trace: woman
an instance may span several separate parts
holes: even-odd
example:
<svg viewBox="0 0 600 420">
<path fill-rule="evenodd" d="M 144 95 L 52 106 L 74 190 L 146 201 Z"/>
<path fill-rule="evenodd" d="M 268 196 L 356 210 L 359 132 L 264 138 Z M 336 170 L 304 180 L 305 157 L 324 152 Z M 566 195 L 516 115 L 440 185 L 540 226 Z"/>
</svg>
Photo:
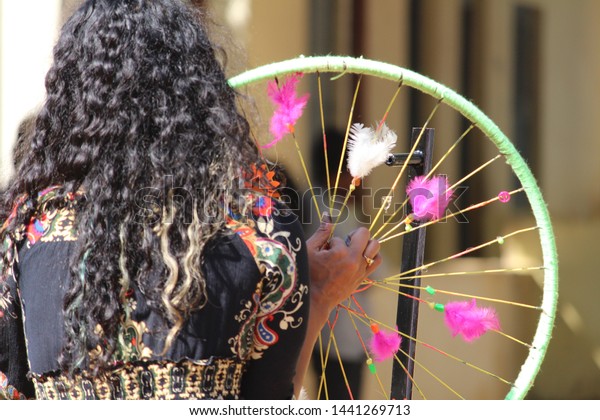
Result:
<svg viewBox="0 0 600 420">
<path fill-rule="evenodd" d="M 182 0 L 86 0 L 65 25 L 54 51 L 54 62 L 46 78 L 47 99 L 35 122 L 30 148 L 4 198 L 0 292 L 2 347 L 0 354 L 0 386 L 6 397 L 69 398 L 290 398 L 299 394 L 312 346 L 331 309 L 354 290 L 357 284 L 380 263 L 379 246 L 364 229 L 355 232 L 349 245 L 338 238 L 327 241 L 332 226 L 325 219 L 319 231 L 305 243 L 298 220 L 277 201 L 261 176 L 263 164 L 249 134 L 248 124 L 237 110 L 235 93 L 230 89 L 199 15 Z"/>
</svg>

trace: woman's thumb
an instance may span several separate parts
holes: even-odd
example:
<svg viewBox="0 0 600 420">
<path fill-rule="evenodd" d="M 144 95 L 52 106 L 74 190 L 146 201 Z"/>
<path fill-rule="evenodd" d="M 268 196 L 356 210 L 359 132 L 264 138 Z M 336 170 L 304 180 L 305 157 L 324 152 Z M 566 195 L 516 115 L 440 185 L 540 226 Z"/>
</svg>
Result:
<svg viewBox="0 0 600 420">
<path fill-rule="evenodd" d="M 320 249 L 326 245 L 330 238 L 333 227 L 331 216 L 328 212 L 323 212 L 320 225 L 318 229 L 307 241 L 307 245 L 313 248 Z"/>
</svg>

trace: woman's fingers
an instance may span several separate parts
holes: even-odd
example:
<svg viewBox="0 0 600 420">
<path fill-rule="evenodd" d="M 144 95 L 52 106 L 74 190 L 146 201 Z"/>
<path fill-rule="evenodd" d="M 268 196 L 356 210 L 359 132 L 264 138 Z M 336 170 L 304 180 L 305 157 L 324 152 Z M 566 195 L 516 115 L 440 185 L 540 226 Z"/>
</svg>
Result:
<svg viewBox="0 0 600 420">
<path fill-rule="evenodd" d="M 380 246 L 379 242 L 376 240 L 370 239 L 368 242 L 363 254 L 366 258 L 370 258 L 373 259 L 379 254 Z"/>
<path fill-rule="evenodd" d="M 314 237 L 309 246 L 312 296 L 316 301 L 330 309 L 353 293 L 365 278 L 373 272 L 381 264 L 380 245 L 378 241 L 370 238 L 370 232 L 365 228 L 359 228 L 351 233 L 345 240 L 338 237 L 332 237 L 329 241 L 327 247 L 311 246 L 318 242 Z"/>
<path fill-rule="evenodd" d="M 320 225 L 318 229 L 311 237 L 307 239 L 306 243 L 308 247 L 314 250 L 318 250 L 326 248 L 329 246 L 328 241 L 331 235 L 334 226 L 331 222 L 331 218 L 327 212 L 324 212 L 321 221 Z"/>
<path fill-rule="evenodd" d="M 370 238 L 370 233 L 368 229 L 361 227 L 352 232 L 346 242 L 349 248 L 356 253 L 362 253 L 367 245 Z"/>
<path fill-rule="evenodd" d="M 372 264 L 367 266 L 366 272 L 366 276 L 368 276 L 376 270 L 381 264 L 383 260 L 380 254 L 378 254 L 373 258 L 373 262 Z"/>
<path fill-rule="evenodd" d="M 346 241 L 346 245 L 353 251 L 354 256 L 360 255 L 364 261 L 368 275 L 381 264 L 381 256 L 379 255 L 380 245 L 378 241 L 370 238 L 370 232 L 365 228 L 359 228 L 350 234 Z"/>
</svg>

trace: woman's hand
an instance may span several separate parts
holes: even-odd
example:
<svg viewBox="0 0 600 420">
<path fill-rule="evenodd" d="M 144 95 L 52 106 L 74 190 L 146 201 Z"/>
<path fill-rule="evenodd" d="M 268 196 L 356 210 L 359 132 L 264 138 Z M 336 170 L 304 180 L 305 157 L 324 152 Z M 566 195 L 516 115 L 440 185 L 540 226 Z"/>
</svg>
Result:
<svg viewBox="0 0 600 420">
<path fill-rule="evenodd" d="M 360 228 L 351 233 L 345 241 L 336 237 L 329 239 L 334 227 L 327 213 L 324 213 L 319 229 L 306 242 L 309 263 L 310 279 L 310 311 L 306 336 L 296 368 L 294 383 L 296 397 L 298 397 L 314 346 L 320 332 L 327 320 L 330 312 L 334 309 L 336 305 L 348 298 L 368 275 L 372 273 L 382 262 L 379 252 L 380 244 L 375 240 L 370 239 L 370 232 L 364 228 Z"/>
<path fill-rule="evenodd" d="M 325 312 L 327 316 L 335 306 L 350 296 L 365 278 L 373 272 L 381 264 L 380 245 L 378 241 L 370 239 L 370 232 L 365 228 L 360 228 L 354 231 L 344 240 L 334 237 L 329 240 L 333 227 L 328 214 L 324 213 L 319 229 L 307 241 L 307 247 L 310 271 L 311 312 Z"/>
</svg>

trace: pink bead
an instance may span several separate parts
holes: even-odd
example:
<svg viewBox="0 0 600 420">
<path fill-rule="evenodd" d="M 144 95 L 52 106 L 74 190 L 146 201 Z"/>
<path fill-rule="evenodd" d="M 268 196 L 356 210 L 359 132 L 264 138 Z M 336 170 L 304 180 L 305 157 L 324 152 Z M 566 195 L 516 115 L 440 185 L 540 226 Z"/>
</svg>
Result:
<svg viewBox="0 0 600 420">
<path fill-rule="evenodd" d="M 498 195 L 499 202 L 506 203 L 511 199 L 510 193 L 506 191 L 501 191 Z"/>
</svg>

